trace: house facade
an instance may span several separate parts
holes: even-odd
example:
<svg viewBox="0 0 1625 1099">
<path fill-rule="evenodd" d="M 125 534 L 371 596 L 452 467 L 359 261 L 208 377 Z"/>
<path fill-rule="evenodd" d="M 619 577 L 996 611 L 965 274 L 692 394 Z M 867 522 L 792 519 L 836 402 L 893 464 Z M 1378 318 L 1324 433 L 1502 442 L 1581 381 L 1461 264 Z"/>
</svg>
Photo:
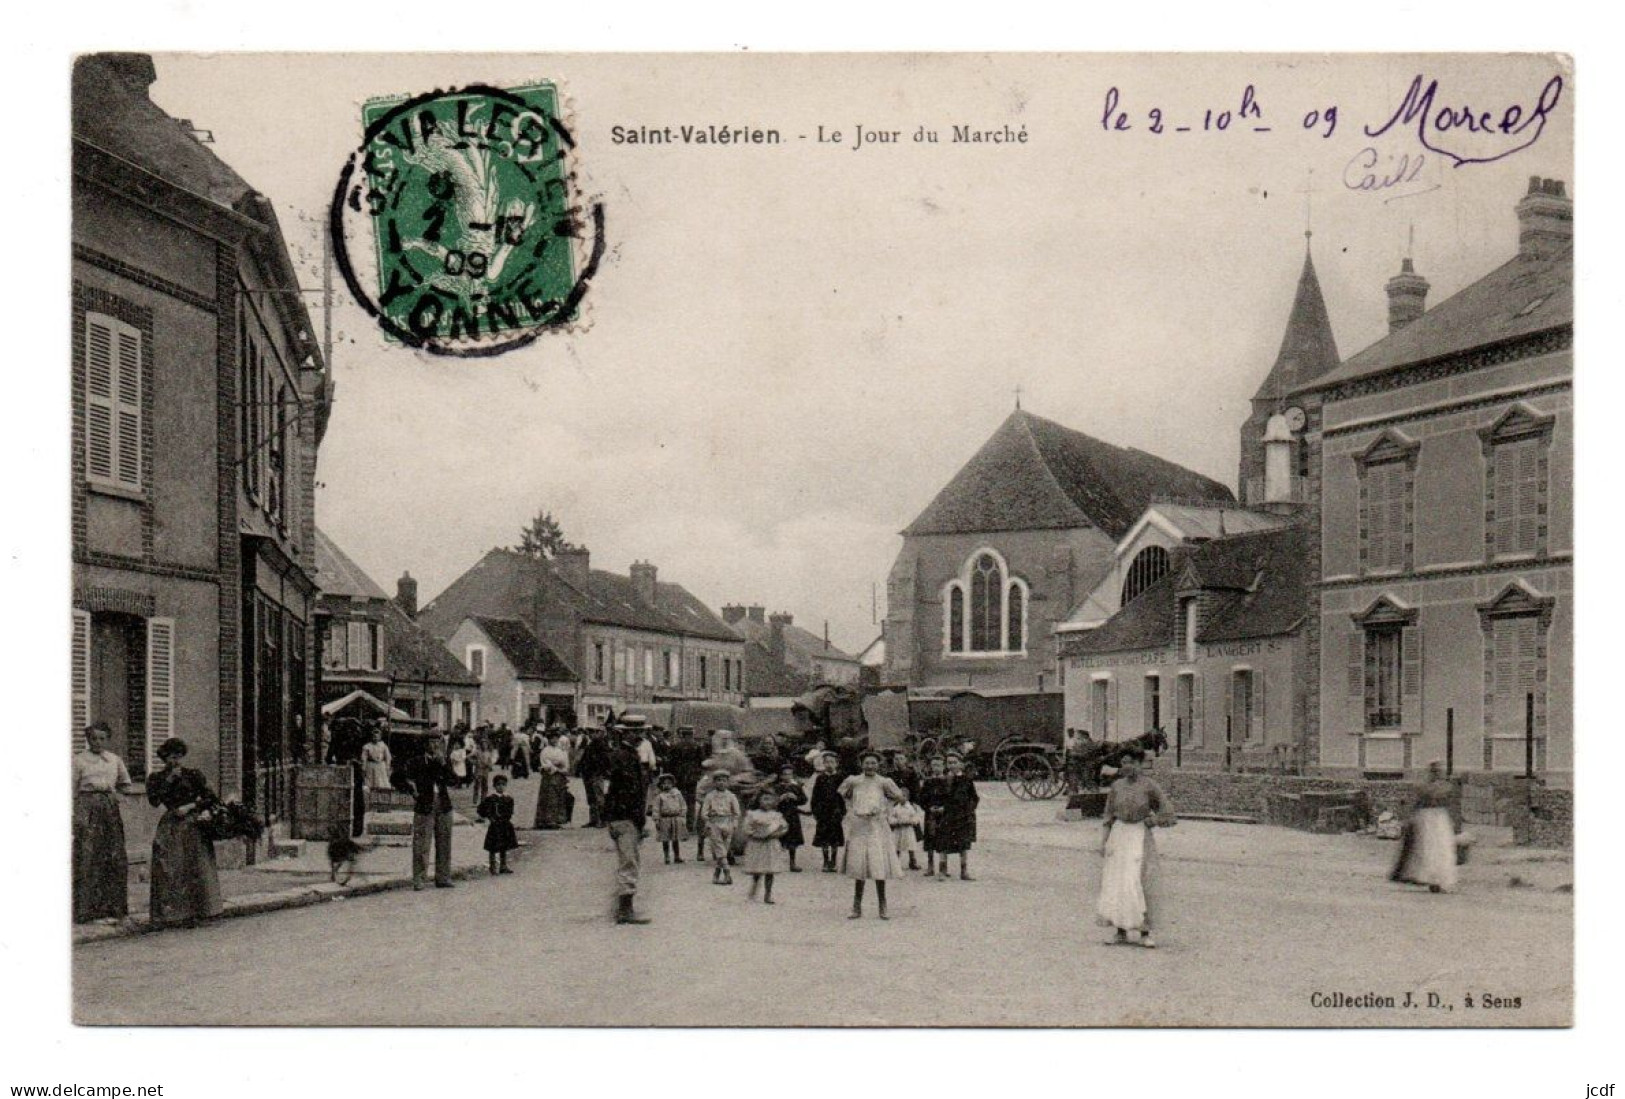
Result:
<svg viewBox="0 0 1625 1099">
<path fill-rule="evenodd" d="M 1378 776 L 1413 775 L 1436 759 L 1458 771 L 1531 772 L 1561 786 L 1572 778 L 1573 424 L 1572 203 L 1562 182 L 1534 179 L 1516 208 L 1518 249 L 1508 262 L 1431 309 L 1424 308 L 1428 285 L 1409 260 L 1388 285 L 1390 334 L 1290 398 L 1305 410 L 1317 468 L 1319 587 L 1314 628 L 1319 766 L 1324 772 Z"/>
<path fill-rule="evenodd" d="M 324 714 L 338 711 L 359 690 L 412 719 L 446 732 L 459 722 L 473 727 L 479 719 L 480 684 L 446 648 L 408 616 L 415 608 L 416 584 L 408 574 L 399 581 L 397 597 L 393 600 L 319 527 L 315 532 L 321 652 L 318 699 Z"/>
<path fill-rule="evenodd" d="M 273 820 L 288 813 L 291 767 L 309 754 L 315 714 L 314 470 L 332 391 L 318 342 L 300 297 L 286 291 L 299 283 L 271 205 L 197 139 L 187 123 L 167 116 L 147 95 L 157 73 L 146 54 L 109 54 L 80 57 L 73 71 L 72 543 L 73 547 L 72 734 L 76 746 L 86 725 L 105 720 L 136 778 L 148 774 L 162 739 L 179 734 L 189 741 L 189 761 L 227 796 L 239 797 Z M 154 822 L 138 793 L 128 808 L 131 848 L 145 850 Z"/>
<path fill-rule="evenodd" d="M 746 694 L 745 644 L 741 637 L 681 585 L 660 580 L 654 564 L 635 562 L 626 576 L 592 568 L 588 549 L 570 546 L 548 559 L 495 548 L 420 611 L 419 621 L 437 637 L 451 638 L 465 618 L 479 616 L 519 621 L 569 668 L 579 681 L 577 724 L 594 725 L 631 703 L 694 700 L 741 704 Z"/>
<path fill-rule="evenodd" d="M 549 728 L 558 725 L 574 726 L 580 709 L 580 686 L 577 675 L 523 623 L 513 619 L 472 616 L 464 620 L 453 633 L 447 647 L 462 660 L 467 673 L 479 683 L 479 712 L 483 721 L 515 729 L 531 726 Z"/>
<path fill-rule="evenodd" d="M 1231 491 L 1212 480 L 1143 452 L 1114 446 L 1017 409 L 903 533 L 904 543 L 888 577 L 882 682 L 914 688 L 965 686 L 1048 692 L 1060 690 L 1054 629 L 1112 565 L 1117 543 L 1156 498 L 1234 505 Z"/>
<path fill-rule="evenodd" d="M 1087 732 L 1094 741 L 1118 741 L 1160 728 L 1170 739 L 1173 766 L 1197 769 L 1297 773 L 1302 770 L 1307 666 L 1303 630 L 1312 581 L 1306 569 L 1305 544 L 1313 535 L 1301 526 L 1289 526 L 1173 547 L 1171 569 L 1136 592 L 1104 624 L 1062 631 L 1066 728 Z"/>
</svg>

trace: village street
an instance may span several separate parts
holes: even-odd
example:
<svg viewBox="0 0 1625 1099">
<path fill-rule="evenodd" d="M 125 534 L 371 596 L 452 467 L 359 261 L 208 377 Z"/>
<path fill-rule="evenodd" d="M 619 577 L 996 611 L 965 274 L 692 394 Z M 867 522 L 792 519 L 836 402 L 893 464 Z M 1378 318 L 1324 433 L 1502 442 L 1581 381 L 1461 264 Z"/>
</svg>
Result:
<svg viewBox="0 0 1625 1099">
<path fill-rule="evenodd" d="M 742 873 L 732 888 L 715 887 L 701 865 L 663 866 L 658 843 L 646 841 L 640 906 L 653 924 L 620 928 L 609 921 L 613 857 L 603 831 L 524 832 L 513 877 L 468 879 L 452 890 L 403 890 L 77 947 L 74 952 L 76 1020 L 86 1024 L 843 1025 L 1553 1025 L 1570 1019 L 1573 865 L 1567 853 L 1508 848 L 1476 852 L 1455 895 L 1438 895 L 1389 885 L 1384 876 L 1396 846 L 1367 836 L 1317 836 L 1266 826 L 1190 821 L 1160 833 L 1166 902 L 1157 949 L 1109 948 L 1091 913 L 1100 870 L 1098 822 L 1057 821 L 1059 802 L 1019 803 L 998 784 L 985 783 L 973 882 L 908 880 L 892 885 L 891 921 L 847 921 L 851 883 L 816 869 L 780 878 L 774 907 L 749 903 Z M 1394 1009 L 1314 1005 L 1369 994 L 1395 997 Z M 517 783 L 521 820 L 529 820 L 535 781 Z M 1484 996 L 1518 1000 L 1518 1007 L 1485 1008 Z M 479 842 L 477 829 L 458 829 L 458 842 Z"/>
</svg>

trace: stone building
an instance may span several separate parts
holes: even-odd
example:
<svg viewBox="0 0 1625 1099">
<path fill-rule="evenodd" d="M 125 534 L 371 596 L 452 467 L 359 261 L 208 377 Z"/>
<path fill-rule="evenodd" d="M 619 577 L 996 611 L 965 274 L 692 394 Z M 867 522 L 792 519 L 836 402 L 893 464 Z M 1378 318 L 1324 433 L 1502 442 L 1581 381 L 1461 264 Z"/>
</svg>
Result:
<svg viewBox="0 0 1625 1099">
<path fill-rule="evenodd" d="M 299 282 L 271 204 L 203 144 L 187 122 L 170 117 L 148 98 L 157 70 L 146 54 L 103 54 L 79 58 L 72 76 L 72 535 L 73 569 L 72 736 L 77 746 L 87 723 L 106 720 L 137 779 L 149 772 L 158 743 L 176 733 L 189 741 L 189 761 L 227 796 L 240 797 L 273 820 L 289 812 L 291 765 L 307 754 L 315 717 L 314 470 L 332 394 L 323 356 L 297 288 Z M 138 793 L 127 811 L 131 847 L 145 851 L 155 821 Z"/>
<path fill-rule="evenodd" d="M 1377 776 L 1414 775 L 1430 761 L 1450 759 L 1456 771 L 1522 772 L 1527 766 L 1554 783 L 1567 784 L 1572 772 L 1573 414 L 1572 204 L 1561 181 L 1534 179 L 1516 208 L 1517 249 L 1507 262 L 1432 308 L 1425 308 L 1428 284 L 1409 259 L 1387 286 L 1390 334 L 1288 396 L 1304 412 L 1315 480 L 1309 496 L 1320 518 L 1317 567 L 1321 577 L 1310 638 L 1317 667 L 1310 712 L 1318 719 L 1318 766 L 1326 773 Z"/>
<path fill-rule="evenodd" d="M 1086 731 L 1096 741 L 1120 741 L 1160 727 L 1171 740 L 1175 767 L 1298 773 L 1302 767 L 1306 660 L 1302 629 L 1313 578 L 1307 573 L 1305 544 L 1314 534 L 1290 525 L 1212 540 L 1186 542 L 1170 550 L 1170 568 L 1131 596 L 1108 620 L 1092 627 L 1066 629 L 1060 634 L 1065 664 L 1066 727 Z"/>
<path fill-rule="evenodd" d="M 576 673 L 519 620 L 472 616 L 464 619 L 447 643 L 452 652 L 460 655 L 468 674 L 479 683 L 479 711 L 483 721 L 516 729 L 529 725 L 547 728 L 557 725 L 575 726 L 580 700 L 580 685 Z"/>
<path fill-rule="evenodd" d="M 1057 657 L 1052 631 L 1113 564 L 1117 544 L 1153 501 L 1163 499 L 1234 506 L 1233 496 L 1225 486 L 1153 455 L 1109 444 L 1017 409 L 902 534 L 905 541 L 888 578 L 882 682 L 914 688 L 960 686 L 1059 691 Z"/>
<path fill-rule="evenodd" d="M 520 621 L 577 676 L 580 685 L 577 723 L 592 725 L 630 703 L 693 700 L 741 704 L 746 691 L 744 640 L 680 584 L 659 581 L 656 565 L 635 561 L 628 576 L 591 568 L 588 549 L 568 546 L 550 560 L 504 549 L 494 549 L 421 610 L 418 620 L 437 637 L 450 639 L 466 618 L 475 616 Z"/>
<path fill-rule="evenodd" d="M 479 719 L 480 685 L 447 648 L 414 621 L 416 584 L 409 574 L 400 578 L 396 600 L 392 599 L 319 528 L 315 532 L 321 644 L 319 702 L 325 714 L 336 711 L 359 690 L 410 717 L 445 732 L 458 722 L 473 726 Z"/>
</svg>

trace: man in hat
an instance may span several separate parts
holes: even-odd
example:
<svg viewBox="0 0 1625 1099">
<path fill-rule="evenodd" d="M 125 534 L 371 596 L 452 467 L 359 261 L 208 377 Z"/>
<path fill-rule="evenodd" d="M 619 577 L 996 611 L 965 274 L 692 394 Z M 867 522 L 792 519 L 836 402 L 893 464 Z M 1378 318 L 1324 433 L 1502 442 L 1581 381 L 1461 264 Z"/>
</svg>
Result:
<svg viewBox="0 0 1625 1099">
<path fill-rule="evenodd" d="M 585 789 L 589 811 L 589 820 L 583 827 L 595 828 L 604 826 L 602 781 L 607 777 L 611 752 L 607 730 L 594 730 L 582 750 L 577 767 L 577 772 Z"/>
<path fill-rule="evenodd" d="M 650 920 L 634 913 L 634 899 L 639 881 L 640 849 L 647 810 L 647 789 L 635 747 L 636 734 L 632 730 L 618 729 L 616 746 L 608 752 L 606 772 L 608 783 L 603 799 L 601 811 L 617 854 L 617 909 L 615 919 L 616 924 L 646 924 Z"/>
</svg>

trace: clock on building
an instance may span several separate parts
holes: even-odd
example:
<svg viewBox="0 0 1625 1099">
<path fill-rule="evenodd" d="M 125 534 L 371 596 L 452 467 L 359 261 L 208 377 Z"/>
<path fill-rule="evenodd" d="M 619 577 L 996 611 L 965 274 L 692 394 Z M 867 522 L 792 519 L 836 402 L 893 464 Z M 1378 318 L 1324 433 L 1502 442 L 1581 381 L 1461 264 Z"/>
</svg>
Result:
<svg viewBox="0 0 1625 1099">
<path fill-rule="evenodd" d="M 1294 433 L 1301 432 L 1305 427 L 1307 418 L 1303 408 L 1296 406 L 1285 408 L 1282 414 L 1289 429 Z"/>
</svg>

